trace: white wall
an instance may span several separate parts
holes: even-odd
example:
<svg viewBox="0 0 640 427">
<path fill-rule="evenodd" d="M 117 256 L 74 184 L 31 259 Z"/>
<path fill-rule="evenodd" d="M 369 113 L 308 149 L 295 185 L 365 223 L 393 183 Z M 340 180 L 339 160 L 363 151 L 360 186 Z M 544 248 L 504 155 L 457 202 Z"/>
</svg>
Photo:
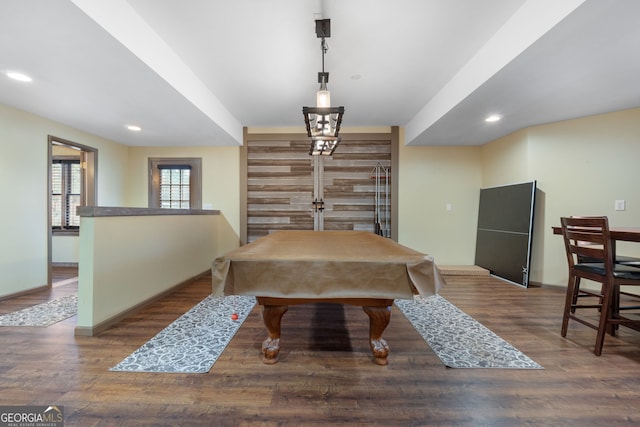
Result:
<svg viewBox="0 0 640 427">
<path fill-rule="evenodd" d="M 640 158 L 640 108 L 589 117 L 530 128 L 528 132 L 529 166 L 529 176 L 538 181 L 538 186 L 544 194 L 544 210 L 536 225 L 540 252 L 535 260 L 536 275 L 542 283 L 566 286 L 567 269 L 562 240 L 557 236 L 552 234 L 551 227 L 559 225 L 560 216 L 583 215 L 608 215 L 611 226 L 640 226 L 640 168 L 637 163 Z M 618 253 L 640 256 L 640 244 L 618 243 Z M 626 211 L 615 211 L 614 202 L 618 198 L 626 201 Z"/>
<path fill-rule="evenodd" d="M 0 205 L 0 297 L 38 288 L 47 284 L 47 244 L 49 233 L 47 226 L 47 202 L 48 196 L 47 177 L 48 135 L 54 136 L 98 149 L 97 202 L 98 206 L 120 206 L 147 207 L 147 156 L 203 157 L 203 203 L 208 203 L 222 212 L 222 220 L 229 224 L 235 232 L 239 235 L 239 147 L 157 148 L 140 148 L 130 147 L 98 137 L 47 119 L 0 104 L 0 195 L 4 201 Z M 67 237 L 52 240 L 54 262 L 78 262 L 78 237 Z M 226 235 L 226 239 L 232 248 L 235 236 Z M 11 206 L 5 201 L 11 201 Z"/>
<path fill-rule="evenodd" d="M 130 180 L 127 195 L 127 207 L 148 207 L 148 157 L 195 157 L 202 158 L 202 203 L 203 207 L 209 204 L 214 210 L 220 210 L 222 215 L 239 237 L 240 228 L 240 186 L 239 182 L 240 172 L 240 147 L 130 147 L 128 164 Z"/>
<path fill-rule="evenodd" d="M 481 147 L 482 180 L 481 187 L 484 188 L 511 184 L 531 181 L 530 173 L 528 136 L 529 130 L 525 129 L 514 133 L 492 142 Z"/>
<path fill-rule="evenodd" d="M 552 234 L 551 226 L 559 225 L 560 216 L 579 215 L 608 215 L 612 226 L 640 226 L 640 166 L 640 108 L 527 128 L 479 147 L 406 147 L 401 133 L 399 192 L 399 242 L 432 255 L 440 265 L 455 264 L 472 265 L 475 257 L 475 235 L 477 223 L 477 207 L 480 188 L 537 180 L 538 188 L 530 280 L 548 285 L 566 286 L 567 274 L 566 258 L 560 237 Z M 640 256 L 640 244 L 619 243 L 619 253 Z M 614 211 L 615 199 L 625 199 L 626 211 Z M 451 202 L 453 210 L 446 213 L 444 206 Z"/>
<path fill-rule="evenodd" d="M 87 217 L 81 217 L 81 263 L 78 293 L 79 302 L 78 319 L 76 333 L 82 335 L 93 335 L 94 329 L 145 302 L 185 281 L 209 270 L 214 259 L 227 251 L 219 246 L 219 236 L 225 233 L 226 224 L 222 222 L 220 215 L 156 215 L 152 216 Z"/>
<path fill-rule="evenodd" d="M 47 182 L 48 134 L 99 149 L 98 190 L 98 200 L 100 204 L 120 205 L 123 201 L 125 185 L 127 178 L 127 147 L 69 127 L 4 105 L 0 105 L 0 189 L 1 202 L 0 209 L 0 297 L 47 285 L 47 266 L 48 262 L 47 245 L 49 232 L 47 228 L 48 214 L 47 210 L 48 190 Z"/>
<path fill-rule="evenodd" d="M 398 240 L 401 244 L 434 256 L 437 263 L 443 265 L 472 265 L 474 260 L 479 192 L 482 176 L 481 172 L 480 147 L 413 147 L 404 145 L 404 133 L 400 132 L 399 165 Z M 447 205 L 451 205 L 451 210 L 447 210 Z"/>
<path fill-rule="evenodd" d="M 52 263 L 65 264 L 76 264 L 79 260 L 79 236 L 73 235 L 52 236 Z"/>
</svg>

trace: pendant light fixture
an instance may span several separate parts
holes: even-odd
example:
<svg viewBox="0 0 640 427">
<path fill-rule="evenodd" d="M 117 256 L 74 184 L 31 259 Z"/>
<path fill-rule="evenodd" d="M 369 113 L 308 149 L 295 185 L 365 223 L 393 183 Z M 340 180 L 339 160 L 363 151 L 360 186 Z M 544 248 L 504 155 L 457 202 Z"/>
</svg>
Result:
<svg viewBox="0 0 640 427">
<path fill-rule="evenodd" d="M 324 56 L 328 49 L 325 39 L 330 37 L 330 19 L 315 20 L 317 37 L 321 39 L 322 63 L 322 71 L 318 73 L 318 82 L 320 86 L 316 96 L 316 107 L 304 107 L 302 109 L 308 136 L 311 140 L 309 155 L 332 155 L 340 141 L 339 132 L 344 112 L 344 107 L 330 107 L 330 93 L 327 87 L 329 79 L 329 73 L 324 70 Z"/>
</svg>

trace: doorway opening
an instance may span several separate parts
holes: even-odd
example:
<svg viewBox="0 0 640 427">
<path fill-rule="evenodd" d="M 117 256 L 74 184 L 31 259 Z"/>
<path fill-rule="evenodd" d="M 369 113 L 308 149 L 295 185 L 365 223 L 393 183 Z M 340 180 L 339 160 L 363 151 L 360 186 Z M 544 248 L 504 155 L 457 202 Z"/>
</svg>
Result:
<svg viewBox="0 0 640 427">
<path fill-rule="evenodd" d="M 79 233 L 80 225 L 76 210 L 80 206 L 91 206 L 96 204 L 97 174 L 97 163 L 98 149 L 49 135 L 48 140 L 48 201 L 47 205 L 48 213 L 48 286 L 52 288 L 52 269 L 53 265 L 65 267 L 78 267 L 77 255 L 79 243 Z"/>
</svg>

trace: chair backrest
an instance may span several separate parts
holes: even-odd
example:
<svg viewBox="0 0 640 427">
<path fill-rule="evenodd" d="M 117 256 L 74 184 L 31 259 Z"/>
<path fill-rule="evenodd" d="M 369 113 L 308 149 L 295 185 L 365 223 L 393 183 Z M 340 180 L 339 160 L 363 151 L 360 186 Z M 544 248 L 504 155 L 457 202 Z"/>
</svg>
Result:
<svg viewBox="0 0 640 427">
<path fill-rule="evenodd" d="M 567 258 L 570 270 L 580 259 L 588 258 L 603 263 L 607 272 L 613 271 L 613 248 L 611 243 L 608 219 L 605 215 L 601 217 L 562 217 L 561 222 L 562 230 Z"/>
</svg>

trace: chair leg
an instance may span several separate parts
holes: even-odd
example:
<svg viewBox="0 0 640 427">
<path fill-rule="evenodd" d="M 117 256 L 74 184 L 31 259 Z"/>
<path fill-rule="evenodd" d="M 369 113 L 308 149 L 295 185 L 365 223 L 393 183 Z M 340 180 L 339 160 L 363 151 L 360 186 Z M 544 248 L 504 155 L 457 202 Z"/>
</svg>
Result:
<svg viewBox="0 0 640 427">
<path fill-rule="evenodd" d="M 570 274 L 565 301 L 565 305 L 563 313 L 563 319 L 562 323 L 561 336 L 565 337 L 567 333 L 569 319 L 570 317 L 570 313 L 575 311 L 572 308 L 575 303 L 577 296 L 577 289 L 579 285 L 579 279 L 575 276 Z"/>
<path fill-rule="evenodd" d="M 578 296 L 580 292 L 579 290 L 580 288 L 580 277 L 576 277 L 574 279 L 575 281 L 575 285 L 573 291 L 573 297 L 571 309 L 571 313 L 575 313 L 576 310 L 575 305 L 577 304 L 578 300 Z"/>
<path fill-rule="evenodd" d="M 602 351 L 605 335 L 608 329 L 610 331 L 610 325 L 608 321 L 611 315 L 615 286 L 611 283 L 605 283 L 603 285 L 603 304 L 600 313 L 600 318 L 597 331 L 596 343 L 595 345 L 594 352 L 596 356 L 600 356 Z"/>
<path fill-rule="evenodd" d="M 614 284 L 611 299 L 611 310 L 607 319 L 615 318 L 619 316 L 620 310 L 620 285 Z M 612 323 L 608 322 L 607 331 L 610 335 L 615 336 L 618 329 L 619 329 L 619 325 L 616 323 Z"/>
</svg>

